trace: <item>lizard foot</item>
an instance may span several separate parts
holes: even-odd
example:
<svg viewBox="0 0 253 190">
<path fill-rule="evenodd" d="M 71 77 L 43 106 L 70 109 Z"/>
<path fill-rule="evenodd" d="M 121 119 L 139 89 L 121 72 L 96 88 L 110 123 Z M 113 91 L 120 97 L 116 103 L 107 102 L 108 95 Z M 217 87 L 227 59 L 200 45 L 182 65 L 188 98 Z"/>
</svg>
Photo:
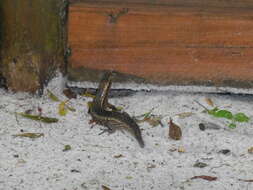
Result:
<svg viewBox="0 0 253 190">
<path fill-rule="evenodd" d="M 103 135 L 101 134 L 108 132 L 106 133 L 111 134 L 115 132 L 115 130 L 111 128 L 107 127 L 109 128 L 103 129 L 102 128 L 102 132 L 97 135 Z"/>
<path fill-rule="evenodd" d="M 89 124 L 92 126 L 90 127 L 91 129 L 98 123 L 96 121 L 92 119 L 92 120 L 89 121 Z"/>
</svg>

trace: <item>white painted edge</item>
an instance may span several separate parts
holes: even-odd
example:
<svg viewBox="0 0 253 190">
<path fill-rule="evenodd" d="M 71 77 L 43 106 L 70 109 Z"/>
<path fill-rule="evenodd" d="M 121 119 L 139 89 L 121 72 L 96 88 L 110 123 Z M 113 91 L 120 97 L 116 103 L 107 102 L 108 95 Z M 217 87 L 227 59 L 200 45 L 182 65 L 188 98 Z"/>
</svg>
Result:
<svg viewBox="0 0 253 190">
<path fill-rule="evenodd" d="M 118 83 L 116 82 L 112 84 L 112 88 L 117 89 L 122 89 L 141 90 L 145 90 L 150 91 L 154 90 L 159 91 L 168 91 L 187 92 L 208 93 L 224 93 L 243 94 L 253 94 L 253 88 L 241 88 L 225 87 L 205 86 L 185 85 L 187 86 L 179 85 L 172 85 L 162 86 L 150 84 L 138 83 Z M 71 87 L 84 88 L 97 88 L 98 84 L 97 82 L 87 82 L 89 81 L 79 82 L 67 81 L 67 85 Z"/>
</svg>

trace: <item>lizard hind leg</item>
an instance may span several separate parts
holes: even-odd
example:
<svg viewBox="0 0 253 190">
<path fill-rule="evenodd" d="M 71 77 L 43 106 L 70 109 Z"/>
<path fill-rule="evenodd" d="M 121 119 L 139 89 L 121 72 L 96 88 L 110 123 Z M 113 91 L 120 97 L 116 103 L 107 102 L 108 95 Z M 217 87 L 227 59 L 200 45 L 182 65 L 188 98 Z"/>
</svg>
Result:
<svg viewBox="0 0 253 190">
<path fill-rule="evenodd" d="M 108 132 L 106 133 L 111 134 L 115 132 L 117 130 L 115 128 L 107 127 L 104 129 L 103 128 L 101 133 L 99 133 L 99 135 L 103 135 L 101 134 Z"/>
<path fill-rule="evenodd" d="M 120 129 L 120 126 L 118 122 L 112 121 L 107 121 L 103 123 L 103 126 L 107 127 L 105 128 L 107 129 L 103 129 L 103 131 L 98 135 L 104 134 L 102 133 L 108 132 L 108 134 L 111 134 L 115 132 L 117 130 L 115 129 Z"/>
<path fill-rule="evenodd" d="M 103 123 L 101 124 L 107 128 L 101 130 L 103 131 L 98 135 L 100 135 L 106 132 L 109 134 L 111 134 L 115 132 L 116 131 L 116 127 L 115 129 L 114 124 L 113 126 L 110 122 L 106 121 L 107 122 L 101 122 Z"/>
</svg>

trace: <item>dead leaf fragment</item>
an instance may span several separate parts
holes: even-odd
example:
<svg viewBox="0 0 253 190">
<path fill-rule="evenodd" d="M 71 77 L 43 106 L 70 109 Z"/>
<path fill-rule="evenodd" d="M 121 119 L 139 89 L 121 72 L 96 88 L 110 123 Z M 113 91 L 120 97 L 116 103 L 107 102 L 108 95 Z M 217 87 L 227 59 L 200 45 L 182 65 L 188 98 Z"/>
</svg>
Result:
<svg viewBox="0 0 253 190">
<path fill-rule="evenodd" d="M 47 90 L 49 98 L 53 101 L 58 102 L 60 101 L 58 97 L 55 95 L 49 90 Z"/>
<path fill-rule="evenodd" d="M 191 116 L 195 114 L 191 112 L 184 112 L 182 113 L 176 114 L 176 116 L 177 116 L 181 119 L 183 119 Z"/>
<path fill-rule="evenodd" d="M 63 89 L 63 93 L 67 98 L 71 99 L 73 99 L 71 98 L 76 99 L 77 96 L 74 92 L 69 89 L 65 89 L 64 91 Z"/>
<path fill-rule="evenodd" d="M 17 163 L 14 165 L 17 167 L 21 167 L 25 165 L 26 163 L 27 162 L 23 159 L 18 159 Z"/>
<path fill-rule="evenodd" d="M 248 149 L 248 153 L 253 154 L 253 147 L 251 147 Z"/>
<path fill-rule="evenodd" d="M 202 175 L 200 176 L 195 176 L 189 179 L 199 179 L 197 178 L 203 179 L 209 181 L 213 181 L 217 180 L 217 177 L 209 176 Z"/>
<path fill-rule="evenodd" d="M 154 164 L 150 164 L 150 162 L 147 166 L 148 169 L 156 168 L 156 165 Z"/>
<path fill-rule="evenodd" d="M 180 153 L 184 153 L 185 152 L 185 148 L 181 146 L 181 147 L 178 148 L 178 152 Z"/>
<path fill-rule="evenodd" d="M 121 154 L 117 155 L 115 155 L 114 158 L 118 158 L 125 157 Z"/>
<path fill-rule="evenodd" d="M 12 135 L 15 137 L 21 137 L 34 138 L 38 138 L 44 136 L 44 134 L 42 133 L 24 133 L 20 134 Z"/>
<path fill-rule="evenodd" d="M 248 182 L 253 182 L 253 179 L 247 179 L 249 180 L 242 179 L 238 179 L 239 181 Z"/>
<path fill-rule="evenodd" d="M 112 190 L 110 188 L 104 185 L 102 185 L 102 189 L 105 190 Z"/>
<path fill-rule="evenodd" d="M 71 169 L 70 172 L 75 173 L 81 173 L 81 171 L 76 169 Z"/>
<path fill-rule="evenodd" d="M 231 153 L 232 152 L 228 149 L 223 149 L 217 152 L 225 155 L 227 155 Z"/>
<path fill-rule="evenodd" d="M 163 126 L 162 121 L 161 123 L 162 117 L 163 116 L 150 114 L 146 116 L 142 116 L 144 117 L 141 119 L 137 119 L 139 118 L 143 115 L 135 117 L 135 119 L 137 123 L 141 123 L 146 122 L 153 127 L 155 127 L 159 125 Z"/>
<path fill-rule="evenodd" d="M 208 105 L 213 107 L 214 105 L 213 101 L 209 98 L 205 98 L 205 100 Z"/>
<path fill-rule="evenodd" d="M 27 114 L 31 114 L 33 110 L 31 109 L 26 110 L 24 113 Z"/>
<path fill-rule="evenodd" d="M 170 152 L 174 152 L 178 150 L 177 148 L 170 148 L 169 150 Z"/>
<path fill-rule="evenodd" d="M 163 126 L 163 124 L 161 122 L 162 117 L 161 116 L 157 116 L 153 115 L 151 117 L 146 119 L 146 120 L 151 126 L 155 127 L 159 125 Z"/>
<path fill-rule="evenodd" d="M 173 123 L 172 119 L 170 119 L 169 126 L 169 137 L 175 140 L 180 140 L 182 136 L 182 132 L 180 127 L 174 123 Z"/>
</svg>

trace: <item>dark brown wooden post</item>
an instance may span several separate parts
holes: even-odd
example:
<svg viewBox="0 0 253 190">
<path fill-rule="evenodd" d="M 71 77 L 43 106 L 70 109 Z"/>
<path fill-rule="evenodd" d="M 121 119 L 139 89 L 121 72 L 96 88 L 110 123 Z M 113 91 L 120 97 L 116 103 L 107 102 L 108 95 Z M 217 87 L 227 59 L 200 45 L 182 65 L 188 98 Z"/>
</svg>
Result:
<svg viewBox="0 0 253 190">
<path fill-rule="evenodd" d="M 67 0 L 28 0 L 24 1 L 16 0 L 1 0 L 0 5 L 0 46 L 1 50 L 0 73 L 6 78 L 8 87 L 15 91 L 22 91 L 35 92 L 39 89 L 42 89 L 44 84 L 51 78 L 57 68 L 64 68 L 64 57 L 66 37 L 65 26 Z"/>
</svg>

